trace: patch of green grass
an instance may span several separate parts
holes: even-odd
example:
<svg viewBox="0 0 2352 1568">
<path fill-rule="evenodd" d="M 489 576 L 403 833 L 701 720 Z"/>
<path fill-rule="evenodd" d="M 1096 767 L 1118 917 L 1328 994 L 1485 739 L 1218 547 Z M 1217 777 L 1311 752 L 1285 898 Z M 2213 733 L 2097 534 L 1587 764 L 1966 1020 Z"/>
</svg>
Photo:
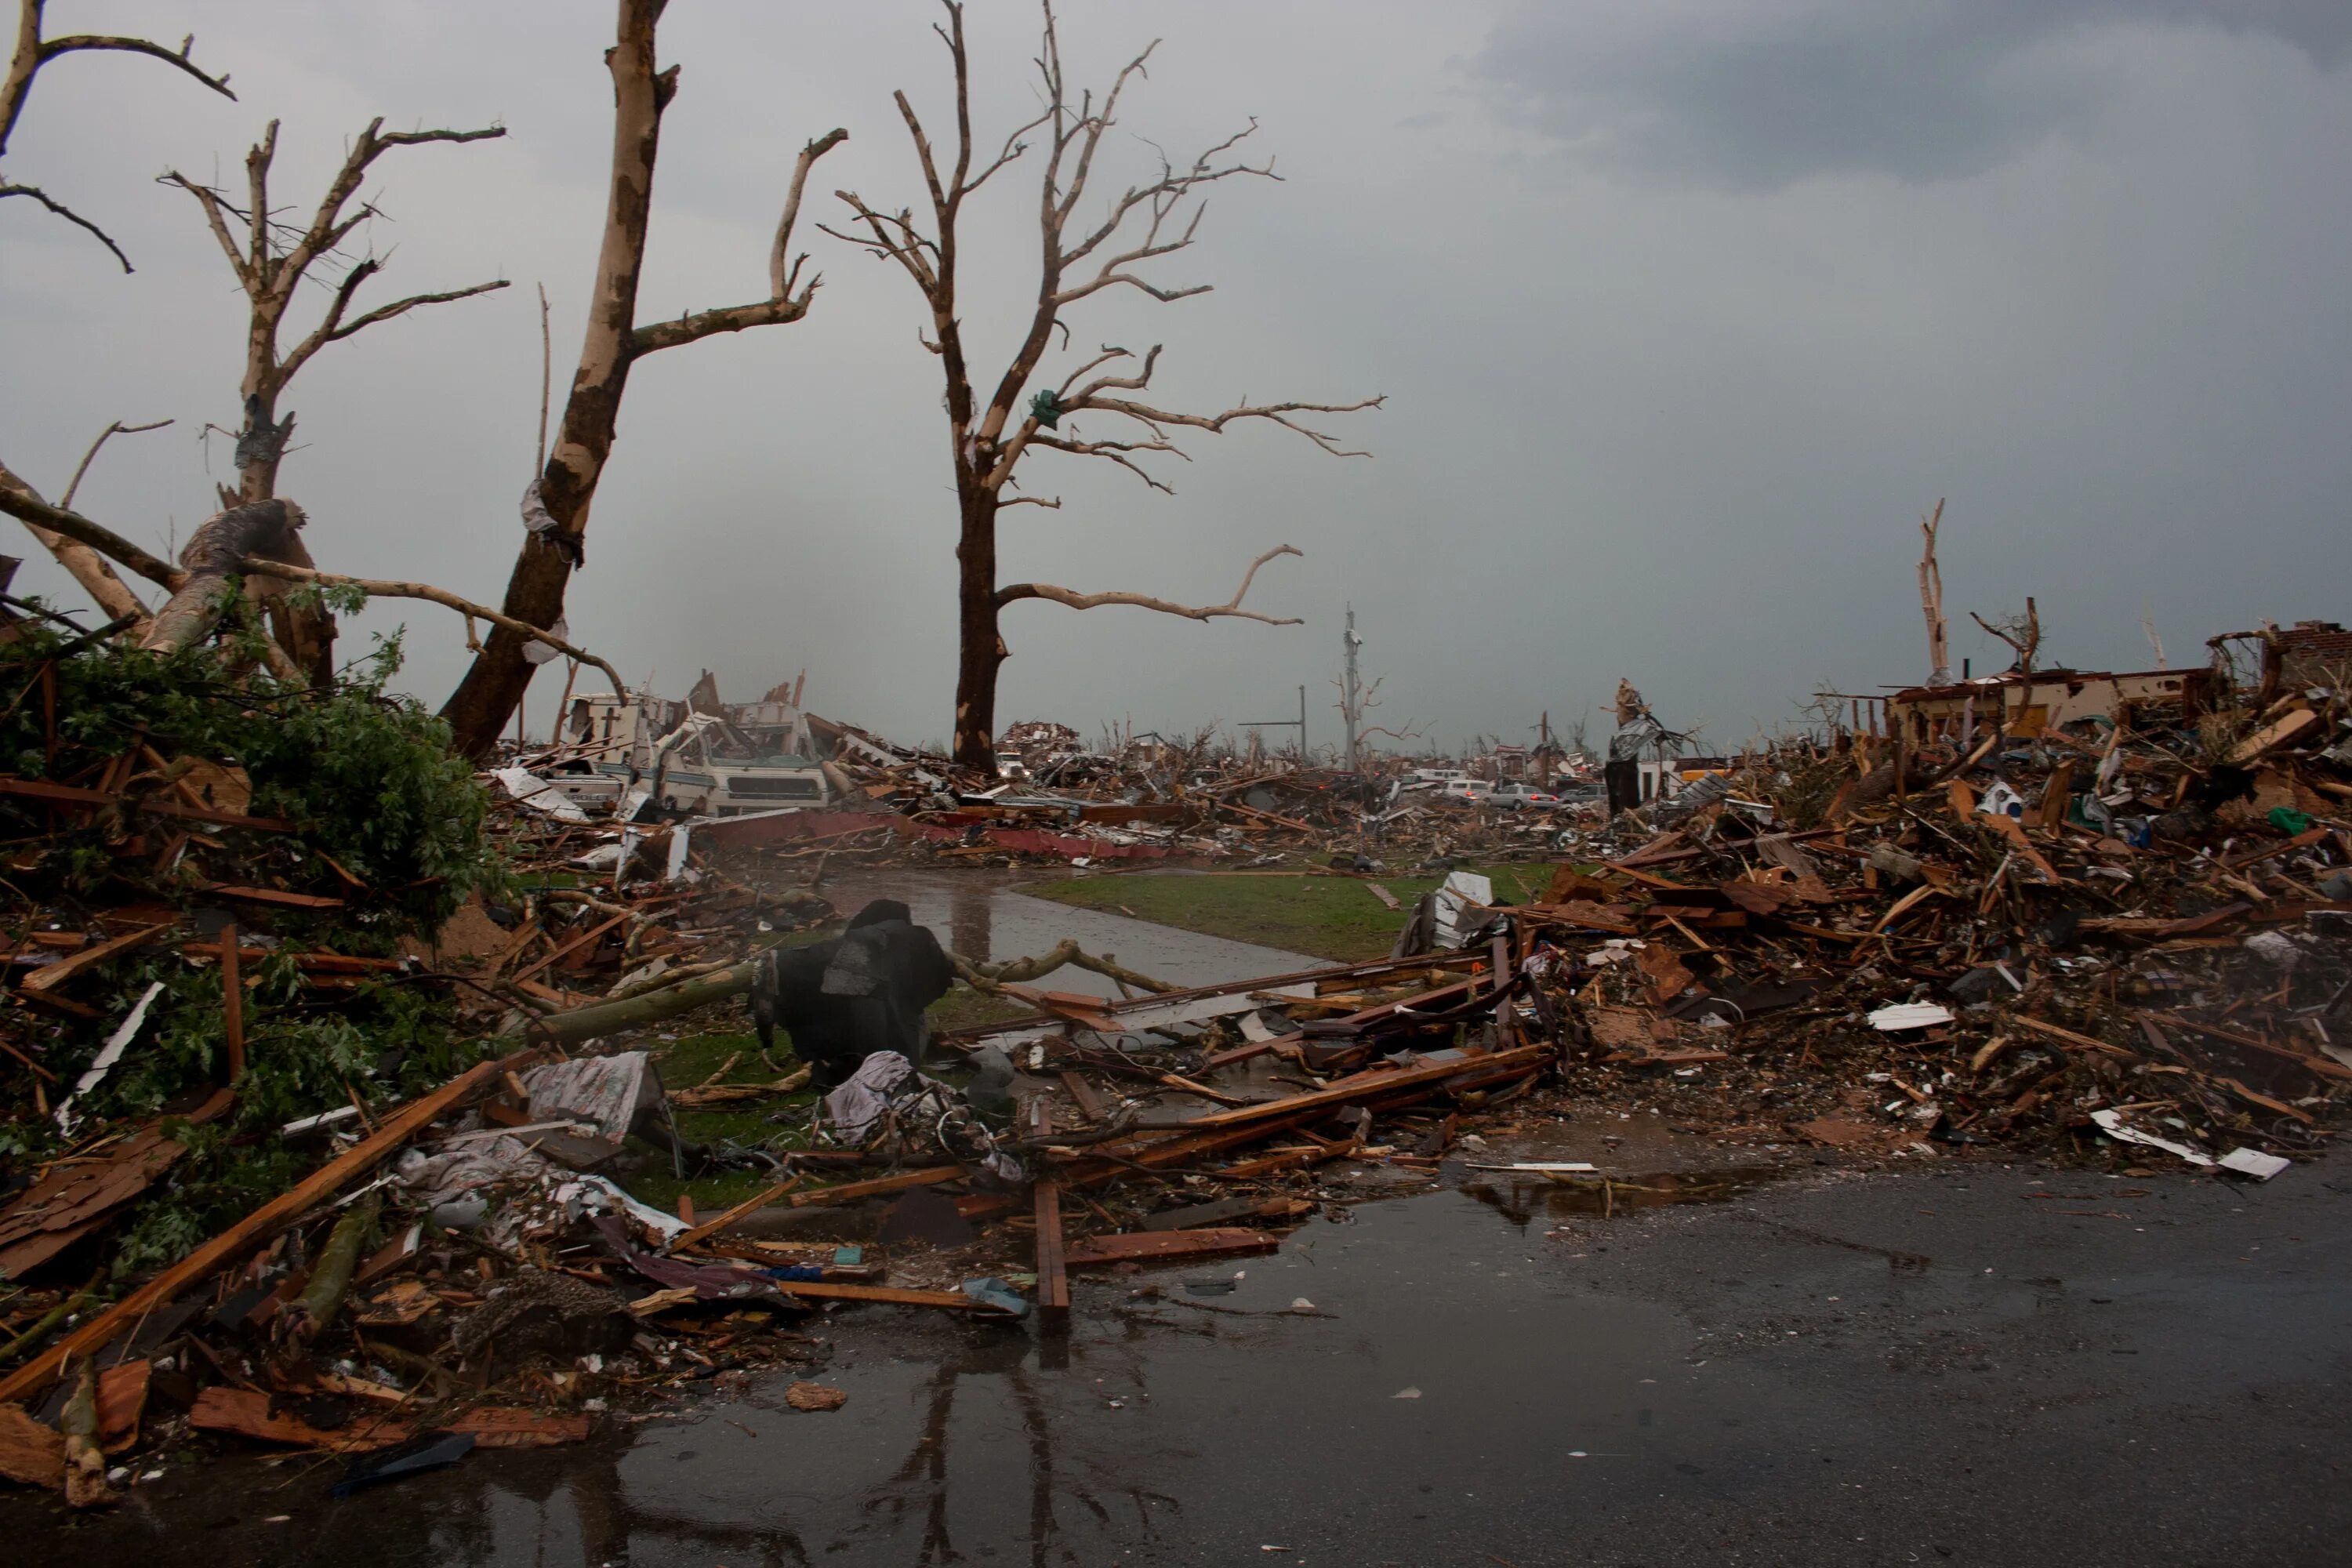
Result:
<svg viewBox="0 0 2352 1568">
<path fill-rule="evenodd" d="M 1343 962 L 1360 962 L 1387 956 L 1415 900 L 1442 883 L 1443 878 L 1376 877 L 1405 907 L 1391 911 L 1353 877 L 1145 874 L 1067 879 L 1024 886 L 1022 892 L 1083 908 L 1121 913 L 1178 928 Z M 1552 871 L 1548 862 L 1522 862 L 1466 867 L 1492 879 L 1497 897 L 1516 903 L 1541 895 Z"/>
</svg>

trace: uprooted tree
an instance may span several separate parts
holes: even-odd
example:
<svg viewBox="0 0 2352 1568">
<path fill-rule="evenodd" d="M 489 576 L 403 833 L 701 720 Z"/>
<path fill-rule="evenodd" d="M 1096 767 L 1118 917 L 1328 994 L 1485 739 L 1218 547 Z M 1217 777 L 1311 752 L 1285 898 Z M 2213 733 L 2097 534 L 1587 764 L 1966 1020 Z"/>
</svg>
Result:
<svg viewBox="0 0 2352 1568">
<path fill-rule="evenodd" d="M 636 299 L 646 247 L 661 117 L 677 91 L 678 68 L 656 68 L 656 31 L 666 0 L 619 0 L 616 43 L 605 55 L 616 103 L 607 212 L 583 349 L 554 445 L 523 498 L 525 536 L 503 600 L 503 620 L 497 625 L 442 710 L 460 751 L 477 756 L 488 753 L 520 703 L 536 667 L 525 657 L 531 639 L 512 626 L 560 629 L 570 574 L 583 563 L 589 509 L 614 444 L 620 405 L 633 364 L 652 353 L 720 333 L 798 321 L 806 313 L 820 279 L 802 277 L 805 258 L 789 248 L 806 176 L 814 162 L 847 136 L 837 129 L 803 146 L 792 175 L 768 258 L 767 298 L 642 326 L 635 324 Z"/>
<path fill-rule="evenodd" d="M 961 3 L 942 0 L 948 19 L 934 29 L 947 45 L 953 67 L 955 136 L 951 162 L 944 168 L 905 92 L 895 94 L 926 185 L 930 212 L 927 226 L 908 209 L 880 211 L 851 191 L 836 193 L 855 216 L 851 232 L 828 231 L 903 268 L 929 306 L 933 334 L 923 342 L 940 360 L 959 508 L 959 668 L 952 752 L 963 765 L 992 769 L 993 706 L 1001 666 L 1010 653 L 999 634 L 1002 611 L 1021 600 L 1044 599 L 1080 609 L 1123 604 L 1200 620 L 1228 616 L 1297 625 L 1240 606 L 1257 569 L 1276 555 L 1301 553 L 1284 544 L 1251 563 L 1232 601 L 1195 607 L 1129 592 L 1084 594 L 1049 584 L 998 584 L 998 516 L 1011 505 L 1058 508 L 1059 498 L 1012 493 L 1020 461 L 1035 448 L 1113 461 L 1163 493 L 1173 489 L 1139 460 L 1144 453 L 1183 455 L 1170 435 L 1177 427 L 1220 433 L 1237 420 L 1262 419 L 1296 432 L 1333 456 L 1362 456 L 1295 417 L 1378 407 L 1381 396 L 1344 405 L 1245 402 L 1214 416 L 1166 410 L 1122 395 L 1148 390 L 1161 349 L 1155 344 L 1128 375 L 1105 371 L 1137 359 L 1129 349 L 1106 346 L 1023 403 L 1058 328 L 1067 344 L 1066 310 L 1096 294 L 1125 286 L 1163 303 L 1209 291 L 1209 284 L 1162 288 L 1133 269 L 1192 244 L 1206 186 L 1240 175 L 1274 178 L 1271 163 L 1255 167 L 1233 156 L 1255 122 L 1179 168 L 1163 160 L 1156 178 L 1127 187 L 1092 224 L 1079 215 L 1101 144 L 1130 82 L 1144 75 L 1151 47 L 1129 63 L 1102 95 L 1066 89 L 1053 10 L 1045 5 L 1039 67 L 1043 109 L 988 157 L 975 143 L 970 109 L 970 69 Z M 1045 139 L 1038 202 L 1042 245 L 1036 295 L 1017 347 L 982 401 L 976 381 L 959 299 L 959 226 L 968 198 L 1026 152 L 1033 132 Z M 1116 437 L 1086 438 L 1070 422 L 1090 413 L 1124 420 Z"/>
<path fill-rule="evenodd" d="M 444 292 L 409 296 L 352 314 L 352 308 L 362 288 L 384 267 L 373 253 L 353 258 L 344 248 L 379 213 L 371 202 L 352 205 L 375 160 L 396 148 L 434 143 L 461 143 L 504 137 L 503 128 L 383 132 L 380 116 L 362 130 L 306 225 L 298 231 L 274 218 L 268 184 L 280 125 L 274 119 L 246 157 L 247 191 L 242 207 L 231 192 L 196 182 L 174 169 L 161 176 L 162 183 L 187 192 L 198 203 L 249 304 L 245 362 L 240 385 L 242 425 L 235 434 L 236 487 L 220 486 L 222 508 L 235 511 L 276 498 L 278 469 L 296 424 L 293 412 L 278 416 L 278 403 L 297 374 L 323 348 L 423 306 L 461 300 L 508 287 L 503 279 Z M 295 666 L 316 682 L 331 679 L 334 623 L 322 606 L 291 607 L 284 600 L 287 580 L 257 575 L 247 579 L 247 593 L 268 603 L 278 640 Z M 311 271 L 342 268 L 320 320 L 289 349 L 279 338 L 299 289 Z M 299 533 L 299 510 L 289 528 L 271 521 L 269 538 L 223 543 L 225 563 L 253 552 L 302 566 L 313 564 Z M 149 640 L 192 634 L 201 618 L 184 614 L 160 617 Z"/>
</svg>

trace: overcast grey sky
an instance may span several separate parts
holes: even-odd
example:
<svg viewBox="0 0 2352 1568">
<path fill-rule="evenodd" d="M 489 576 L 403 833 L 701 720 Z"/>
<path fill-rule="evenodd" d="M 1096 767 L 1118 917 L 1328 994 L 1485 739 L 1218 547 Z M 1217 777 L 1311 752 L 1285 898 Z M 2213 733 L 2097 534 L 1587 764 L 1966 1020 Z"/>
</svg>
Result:
<svg viewBox="0 0 2352 1568">
<path fill-rule="evenodd" d="M 1377 458 L 1339 462 L 1270 429 L 1192 439 L 1171 499 L 1075 458 L 1033 458 L 1025 485 L 1066 503 L 1006 514 L 1005 575 L 1216 603 L 1258 551 L 1286 541 L 1307 552 L 1265 570 L 1248 602 L 1303 627 L 1017 606 L 998 716 L 1171 727 L 1281 714 L 1304 682 L 1325 742 L 1343 605 L 1354 602 L 1387 721 L 1455 741 L 1600 712 L 1622 674 L 1672 722 L 1732 742 L 1824 682 L 1860 691 L 1924 677 L 1916 521 L 1939 496 L 1955 657 L 2000 651 L 1965 619 L 2040 600 L 2051 657 L 2085 668 L 2147 666 L 2147 612 L 2176 665 L 2260 617 L 2344 616 L 2352 449 L 2352 8 L 2340 0 L 1065 0 L 1064 48 L 1074 77 L 1102 81 L 1147 40 L 1166 39 L 1124 117 L 1123 174 L 1160 143 L 1181 154 L 1255 117 L 1286 181 L 1219 187 L 1195 247 L 1156 275 L 1216 290 L 1171 305 L 1105 295 L 1073 312 L 1074 345 L 1167 343 L 1159 391 L 1177 406 L 1389 395 L 1340 428 Z M 16 202 L 0 205 L 0 456 L 54 497 L 93 433 L 112 418 L 180 421 L 109 447 L 79 508 L 153 542 L 201 521 L 229 451 L 196 428 L 235 423 L 243 304 L 192 203 L 151 176 L 232 173 L 268 118 L 283 120 L 277 191 L 307 204 L 361 124 L 508 127 L 504 142 L 402 151 L 378 164 L 380 300 L 506 276 L 516 287 L 395 321 L 322 353 L 286 399 L 301 421 L 280 488 L 309 509 L 312 552 L 331 570 L 423 579 L 495 602 L 514 554 L 537 410 L 539 281 L 553 300 L 559 384 L 575 350 L 602 219 L 609 130 L 609 5 L 52 0 L 50 30 L 196 34 L 199 60 L 234 74 L 234 104 L 149 61 L 78 55 L 44 73 L 8 162 L 111 227 L 140 268 L 127 279 L 83 235 Z M 706 666 L 740 699 L 806 668 L 811 706 L 915 741 L 945 736 L 953 679 L 953 508 L 935 361 L 917 344 L 920 304 L 898 269 L 808 231 L 825 284 L 808 320 L 661 353 L 637 369 L 570 606 L 575 637 L 675 696 Z M 853 137 L 820 165 L 808 211 L 830 219 L 838 185 L 895 206 L 920 191 L 888 94 L 902 86 L 943 132 L 948 78 L 926 0 L 673 0 L 661 37 L 683 86 L 666 120 L 642 320 L 756 297 L 783 180 L 803 141 L 837 124 Z M 1019 324 L 1030 174 L 1016 164 L 981 212 L 966 326 L 1000 354 Z M 970 6 L 983 135 L 1027 117 L 1037 15 L 1021 0 Z M 373 607 L 360 626 L 411 626 L 406 685 L 436 703 L 464 665 L 456 617 L 415 603 Z M 72 586 L 26 540 L 25 582 L 74 601 Z"/>
</svg>

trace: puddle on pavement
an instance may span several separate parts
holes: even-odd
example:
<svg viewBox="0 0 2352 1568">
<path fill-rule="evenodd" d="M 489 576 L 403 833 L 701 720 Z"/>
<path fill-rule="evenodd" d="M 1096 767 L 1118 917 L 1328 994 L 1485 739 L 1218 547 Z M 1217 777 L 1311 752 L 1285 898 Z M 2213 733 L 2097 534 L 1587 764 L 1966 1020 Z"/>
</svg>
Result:
<svg viewBox="0 0 2352 1568">
<path fill-rule="evenodd" d="M 1728 1423 L 1689 1357 L 1692 1329 L 1665 1307 L 1580 1293 L 1570 1264 L 1535 1236 L 1494 1221 L 1495 1199 L 1442 1190 L 1308 1223 L 1275 1255 L 1078 1282 L 1071 1339 L 866 1310 L 824 1328 L 837 1358 L 819 1377 L 850 1396 L 836 1414 L 798 1414 L 782 1402 L 788 1375 L 764 1376 L 739 1398 L 689 1394 L 664 1418 L 611 1424 L 593 1443 L 572 1449 L 478 1454 L 460 1468 L 331 1503 L 331 1463 L 279 1486 L 305 1459 L 258 1483 L 254 1461 L 174 1467 L 112 1519 L 58 1531 L 44 1563 L 271 1561 L 378 1563 L 754 1563 L 1261 1560 L 1261 1545 L 1293 1547 L 1277 1561 L 1379 1563 L 1382 1532 L 1409 1538 L 1462 1510 L 1573 1510 L 1577 1488 L 1724 1486 Z M 1189 1295 L 1186 1279 L 1230 1282 L 1231 1293 Z"/>
<path fill-rule="evenodd" d="M 821 891 L 846 915 L 875 899 L 895 899 L 908 904 L 914 922 L 931 927 L 944 945 L 963 955 L 996 962 L 1045 952 L 1065 939 L 1076 940 L 1087 953 L 1113 955 L 1129 969 L 1180 986 L 1201 985 L 1328 966 L 1330 961 L 1035 898 L 1017 890 L 1017 882 L 1034 879 L 1034 874 L 970 870 L 933 872 L 891 868 L 845 868 L 829 877 Z M 1117 986 L 1107 978 L 1071 966 L 1053 973 L 1050 988 L 1085 994 L 1117 995 Z M 780 877 L 753 862 L 745 872 L 768 888 L 804 885 L 800 878 Z"/>
</svg>

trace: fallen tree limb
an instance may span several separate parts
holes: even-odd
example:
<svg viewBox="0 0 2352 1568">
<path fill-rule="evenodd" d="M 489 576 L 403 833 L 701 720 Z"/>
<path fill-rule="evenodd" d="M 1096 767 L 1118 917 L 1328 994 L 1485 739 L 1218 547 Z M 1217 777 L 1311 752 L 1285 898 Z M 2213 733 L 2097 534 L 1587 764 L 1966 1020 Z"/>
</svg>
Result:
<svg viewBox="0 0 2352 1568">
<path fill-rule="evenodd" d="M 949 956 L 960 978 L 974 989 L 993 994 L 1002 993 L 1003 984 L 1032 982 L 1065 966 L 1079 967 L 1136 988 L 1158 994 L 1171 993 L 1180 988 L 1129 970 L 1108 957 L 1098 957 L 1084 952 L 1074 940 L 1066 939 L 1045 954 L 990 963 L 950 952 Z"/>
<path fill-rule="evenodd" d="M 468 646 L 474 645 L 470 622 L 478 617 L 546 645 L 605 674 L 617 695 L 627 696 L 628 688 L 613 665 L 549 632 L 438 587 L 419 583 L 352 577 L 249 555 L 241 563 L 247 571 L 323 585 L 353 587 L 371 595 L 426 600 L 456 610 L 468 618 Z"/>
<path fill-rule="evenodd" d="M 150 612 L 122 582 L 104 557 L 89 545 L 27 521 L 26 529 L 88 594 L 111 621 L 133 616 L 137 634 L 143 637 Z M 68 510 L 80 479 L 107 437 L 118 431 L 142 431 L 158 427 L 152 425 L 126 426 L 118 422 L 110 426 L 85 455 L 58 508 Z M 26 482 L 0 464 L 0 489 L 16 491 L 39 503 L 42 500 Z"/>
<path fill-rule="evenodd" d="M 187 574 L 158 556 L 81 514 L 47 503 L 18 480 L 14 484 L 0 480 L 0 510 L 31 526 L 89 547 L 163 587 L 175 590 L 185 581 Z"/>
</svg>

